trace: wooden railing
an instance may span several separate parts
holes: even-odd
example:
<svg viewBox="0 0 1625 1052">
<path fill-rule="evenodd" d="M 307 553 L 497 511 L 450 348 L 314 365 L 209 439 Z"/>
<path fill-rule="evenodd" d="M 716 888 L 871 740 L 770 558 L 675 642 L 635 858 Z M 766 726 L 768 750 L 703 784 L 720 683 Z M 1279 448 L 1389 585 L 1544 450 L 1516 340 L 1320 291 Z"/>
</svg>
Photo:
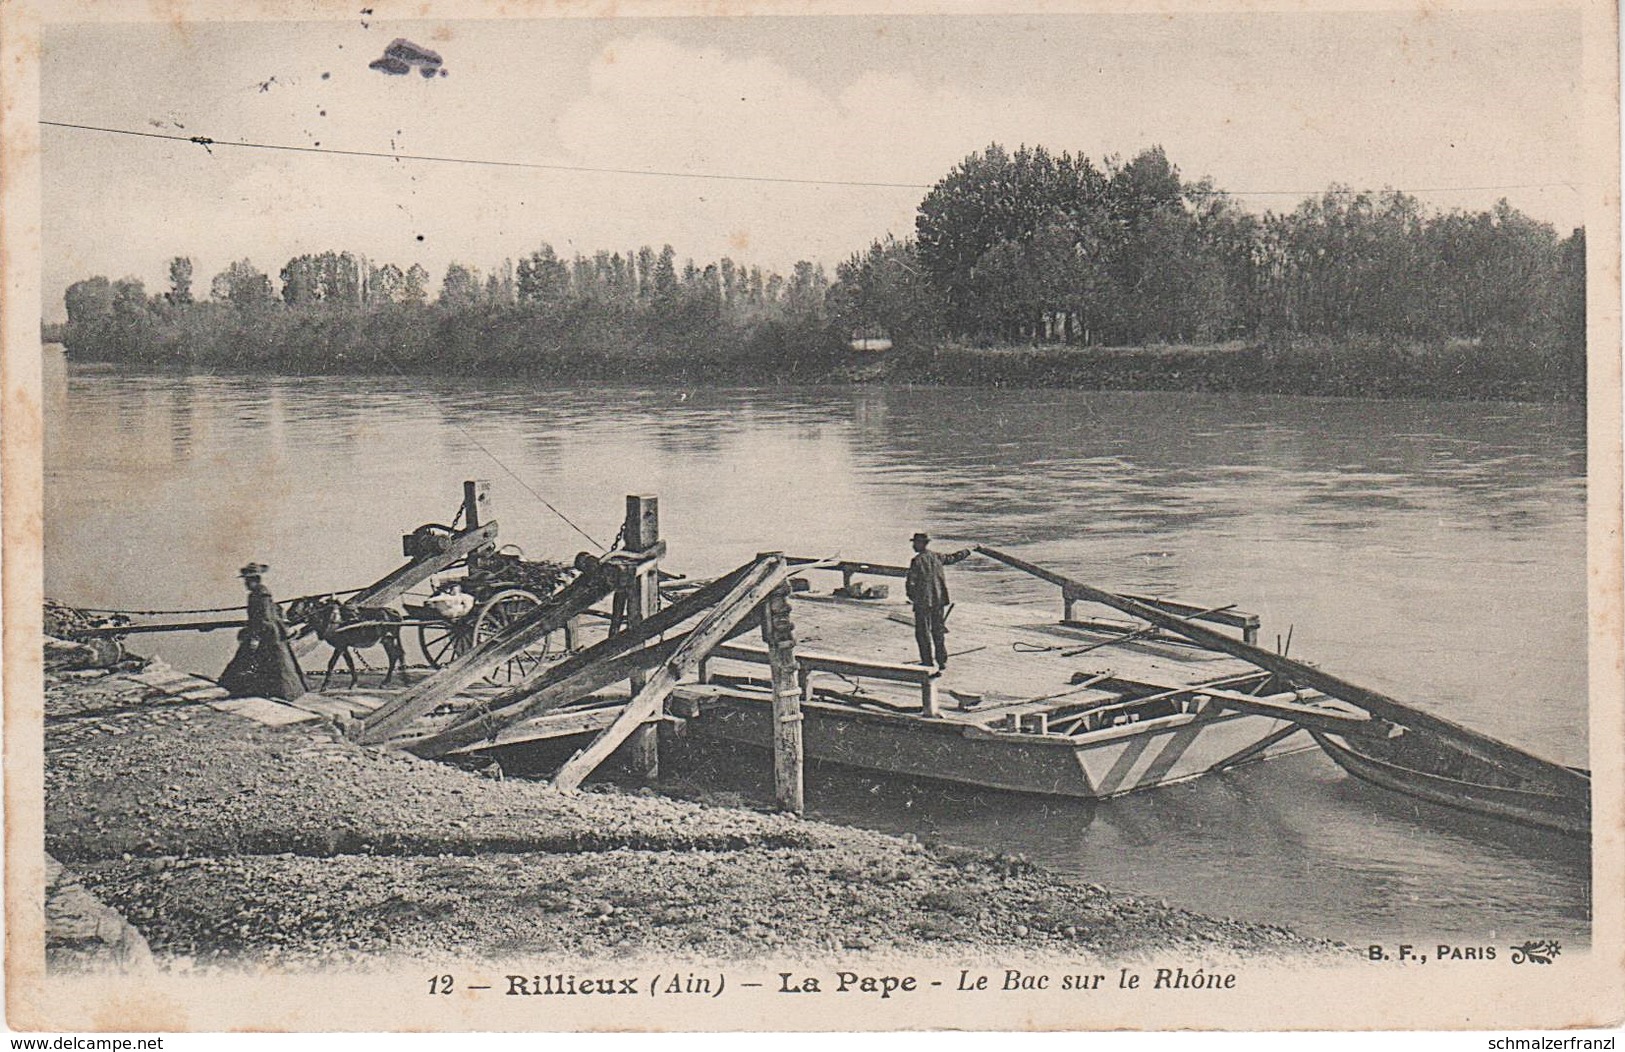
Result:
<svg viewBox="0 0 1625 1052">
<path fill-rule="evenodd" d="M 797 649 L 795 658 L 799 668 L 798 679 L 803 700 L 811 700 L 810 674 L 817 671 L 917 685 L 920 690 L 922 716 L 933 717 L 939 715 L 938 680 L 933 669 L 927 666 L 870 661 Z M 725 643 L 711 650 L 710 657 L 763 665 L 770 664 L 767 649 L 733 643 Z M 709 682 L 709 660 L 701 665 L 699 674 L 701 682 Z"/>
<path fill-rule="evenodd" d="M 786 562 L 790 565 L 792 574 L 796 573 L 798 569 L 817 569 L 840 573 L 842 577 L 842 589 L 849 591 L 855 576 L 859 574 L 884 577 L 905 578 L 909 568 L 903 566 L 847 560 L 833 562 L 803 557 L 788 557 Z"/>
</svg>

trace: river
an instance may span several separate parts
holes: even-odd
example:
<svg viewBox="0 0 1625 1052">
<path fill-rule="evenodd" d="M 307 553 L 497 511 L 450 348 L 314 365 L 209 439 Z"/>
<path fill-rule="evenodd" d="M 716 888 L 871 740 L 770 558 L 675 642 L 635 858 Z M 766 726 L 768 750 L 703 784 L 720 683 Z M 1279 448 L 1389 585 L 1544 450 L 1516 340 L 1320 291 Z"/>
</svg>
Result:
<svg viewBox="0 0 1625 1052">
<path fill-rule="evenodd" d="M 534 556 L 564 557 L 592 545 L 543 501 L 602 543 L 615 537 L 625 493 L 657 493 L 670 567 L 694 574 L 720 572 L 763 550 L 904 562 L 910 533 L 927 528 L 949 549 L 971 540 L 1000 546 L 1094 583 L 1259 612 L 1268 646 L 1291 631 L 1291 654 L 1562 762 L 1587 766 L 1584 410 L 1574 406 L 1364 401 L 1263 396 L 887 387 L 734 389 L 542 388 L 521 382 L 124 373 L 65 361 L 56 347 L 45 357 L 46 594 L 80 606 L 144 610 L 238 605 L 237 567 L 257 559 L 279 597 L 364 584 L 400 562 L 400 533 L 453 515 L 463 478 L 493 480 L 502 537 Z M 1315 753 L 1098 805 L 986 793 L 819 768 L 810 777 L 809 806 L 817 817 L 1019 854 L 1101 884 L 1212 914 L 1276 923 L 1350 942 L 1588 940 L 1591 886 L 1587 848 L 1561 838 L 1461 817 L 1360 784 Z M 1053 589 L 975 559 L 950 571 L 964 594 L 1055 606 Z M 173 664 L 215 674 L 231 653 L 230 633 L 142 639 Z M 699 756 L 728 793 L 763 800 L 761 755 Z M 691 789 L 695 767 L 673 764 L 675 791 Z"/>
</svg>

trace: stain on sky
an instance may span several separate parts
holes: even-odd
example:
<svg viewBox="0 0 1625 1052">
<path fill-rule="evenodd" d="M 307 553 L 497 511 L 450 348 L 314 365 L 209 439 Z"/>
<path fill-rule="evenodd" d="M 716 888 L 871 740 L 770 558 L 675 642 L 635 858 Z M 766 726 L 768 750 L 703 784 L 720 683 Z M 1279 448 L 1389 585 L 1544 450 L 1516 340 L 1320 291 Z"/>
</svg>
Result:
<svg viewBox="0 0 1625 1052">
<path fill-rule="evenodd" d="M 370 68 L 395 77 L 409 74 L 415 68 L 425 79 L 446 75 L 446 70 L 442 66 L 442 58 L 438 53 L 418 46 L 403 38 L 396 38 L 385 50 L 383 56 L 368 64 Z"/>
</svg>

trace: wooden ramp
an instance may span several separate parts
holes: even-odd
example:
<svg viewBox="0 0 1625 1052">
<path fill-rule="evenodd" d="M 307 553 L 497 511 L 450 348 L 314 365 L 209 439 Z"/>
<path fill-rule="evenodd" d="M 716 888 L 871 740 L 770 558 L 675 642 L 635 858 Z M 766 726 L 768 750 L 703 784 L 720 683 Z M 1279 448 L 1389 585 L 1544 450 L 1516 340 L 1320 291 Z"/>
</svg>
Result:
<svg viewBox="0 0 1625 1052">
<path fill-rule="evenodd" d="M 631 736 L 664 718 L 667 699 L 680 682 L 692 676 L 716 647 L 760 624 L 770 648 L 778 637 L 772 626 L 788 631 L 788 618 L 762 617 L 763 604 L 788 593 L 788 567 L 782 554 L 769 553 L 657 610 L 659 558 L 665 549 L 651 531 L 633 532 L 646 517 L 651 498 L 629 498 L 628 536 L 637 537 L 638 548 L 615 550 L 585 566 L 578 578 L 533 611 L 410 688 L 385 699 L 356 694 L 320 702 L 353 719 L 353 736 L 365 744 L 387 744 L 432 757 L 596 732 L 596 736 L 555 774 L 553 785 L 573 789 Z M 513 655 L 611 595 L 617 599 L 608 637 L 497 691 L 487 689 L 483 680 Z"/>
</svg>

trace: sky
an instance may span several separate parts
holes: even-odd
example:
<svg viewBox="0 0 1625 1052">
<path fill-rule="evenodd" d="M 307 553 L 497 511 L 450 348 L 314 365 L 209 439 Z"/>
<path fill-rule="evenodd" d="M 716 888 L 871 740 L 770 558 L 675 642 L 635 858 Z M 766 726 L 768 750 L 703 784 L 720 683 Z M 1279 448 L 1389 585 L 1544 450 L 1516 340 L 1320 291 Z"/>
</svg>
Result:
<svg viewBox="0 0 1625 1052">
<path fill-rule="evenodd" d="M 451 260 L 489 270 L 549 242 L 562 255 L 671 243 L 680 258 L 733 259 L 785 271 L 799 258 L 833 266 L 886 232 L 906 236 L 928 186 L 987 143 L 1040 144 L 1102 160 L 1161 144 L 1186 178 L 1210 177 L 1252 211 L 1285 210 L 1331 184 L 1408 190 L 1436 209 L 1490 207 L 1499 197 L 1564 233 L 1583 220 L 1579 15 L 1556 13 L 1422 13 L 744 17 L 502 20 L 84 24 L 47 26 L 41 69 L 41 120 L 215 139 L 215 146 L 42 126 L 45 318 L 60 319 L 62 289 L 86 275 L 135 276 L 161 291 L 171 256 L 191 256 L 199 293 L 230 260 L 248 258 L 273 277 L 290 256 L 339 249 L 440 274 Z M 444 76 L 390 76 L 368 67 L 398 37 L 440 54 Z M 233 141 L 390 154 L 384 159 L 225 146 Z M 576 171 L 407 160 L 405 154 L 621 171 Z"/>
</svg>

